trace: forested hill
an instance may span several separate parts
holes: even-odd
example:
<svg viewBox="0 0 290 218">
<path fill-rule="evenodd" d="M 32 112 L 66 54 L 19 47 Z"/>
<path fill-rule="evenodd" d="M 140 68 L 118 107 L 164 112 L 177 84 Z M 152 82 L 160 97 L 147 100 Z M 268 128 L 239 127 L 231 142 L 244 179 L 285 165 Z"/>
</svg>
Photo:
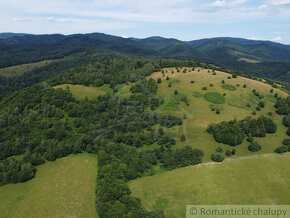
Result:
<svg viewBox="0 0 290 218">
<path fill-rule="evenodd" d="M 66 35 L 57 34 L 47 35 L 40 35 L 5 33 L 0 34 L 0 99 L 16 90 L 24 88 L 45 80 L 62 73 L 72 68 L 95 61 L 119 57 L 173 58 L 194 60 L 200 62 L 213 64 L 228 69 L 256 76 L 286 83 L 290 83 L 290 46 L 272 42 L 247 40 L 246 39 L 224 38 L 205 39 L 186 42 L 175 39 L 170 39 L 159 37 L 151 37 L 144 39 L 126 38 L 98 33 Z M 54 60 L 56 62 L 50 62 L 44 66 L 38 67 L 32 66 L 42 61 L 49 61 Z M 24 70 L 23 64 L 33 64 L 26 66 Z M 21 68 L 23 69 L 20 73 L 16 73 Z"/>
</svg>

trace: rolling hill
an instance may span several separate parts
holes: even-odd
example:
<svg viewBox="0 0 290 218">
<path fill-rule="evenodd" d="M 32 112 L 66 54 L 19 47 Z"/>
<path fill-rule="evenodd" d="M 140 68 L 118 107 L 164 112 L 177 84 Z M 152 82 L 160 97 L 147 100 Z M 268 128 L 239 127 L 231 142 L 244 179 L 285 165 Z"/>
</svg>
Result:
<svg viewBox="0 0 290 218">
<path fill-rule="evenodd" d="M 219 38 L 195 40 L 187 42 L 174 39 L 170 39 L 159 37 L 150 37 L 145 39 L 125 38 L 99 33 L 66 35 L 57 34 L 47 35 L 16 34 L 12 33 L 2 33 L 0 36 L 0 68 L 3 73 L 0 76 L 0 99 L 12 92 L 21 89 L 52 77 L 79 65 L 115 57 L 139 57 L 192 59 L 200 62 L 209 63 L 228 69 L 259 77 L 273 80 L 284 83 L 287 87 L 290 80 L 290 46 L 272 42 L 250 40 L 235 38 Z M 62 60 L 35 70 L 29 69 L 19 75 L 12 72 L 9 76 L 9 70 L 6 72 L 7 67 L 16 67 L 26 64 L 31 64 L 54 59 Z"/>
<path fill-rule="evenodd" d="M 209 202 L 213 204 L 233 202 L 246 204 L 271 203 L 288 203 L 289 169 L 289 154 L 275 154 L 289 151 L 289 115 L 290 97 L 279 86 L 273 87 L 268 83 L 225 72 L 221 68 L 188 60 L 144 58 L 126 58 L 122 57 L 89 63 L 70 70 L 24 89 L 15 92 L 0 101 L 0 181 L 1 203 L 0 210 L 4 210 L 6 217 L 21 214 L 28 216 L 49 216 L 54 211 L 63 216 L 82 217 L 96 217 L 95 208 L 99 217 L 147 217 L 162 218 L 169 216 L 182 217 L 186 204 Z M 247 181 L 242 181 L 240 177 L 247 177 Z M 145 188 L 152 185 L 152 189 Z M 230 178 L 228 172 L 233 174 Z"/>
</svg>

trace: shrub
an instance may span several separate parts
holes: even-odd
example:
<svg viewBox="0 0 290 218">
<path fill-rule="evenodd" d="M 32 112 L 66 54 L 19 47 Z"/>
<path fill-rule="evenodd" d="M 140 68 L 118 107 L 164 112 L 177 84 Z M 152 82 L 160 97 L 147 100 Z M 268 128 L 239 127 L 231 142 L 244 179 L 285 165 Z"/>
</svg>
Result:
<svg viewBox="0 0 290 218">
<path fill-rule="evenodd" d="M 194 82 L 192 79 L 191 81 L 192 85 Z"/>
<path fill-rule="evenodd" d="M 243 88 L 246 88 L 248 86 L 245 84 L 244 83 Z"/>
<path fill-rule="evenodd" d="M 220 153 L 223 152 L 223 148 L 220 146 L 218 147 L 217 147 L 216 151 Z"/>
<path fill-rule="evenodd" d="M 222 81 L 223 85 L 225 82 L 223 79 Z"/>
<path fill-rule="evenodd" d="M 290 135 L 290 127 L 288 127 L 288 129 L 286 133 L 289 137 Z"/>
<path fill-rule="evenodd" d="M 253 110 L 252 115 L 256 115 L 256 111 L 254 111 Z"/>
<path fill-rule="evenodd" d="M 178 95 L 178 91 L 176 89 L 174 92 L 174 95 Z"/>
<path fill-rule="evenodd" d="M 289 139 L 284 139 L 282 143 L 283 145 L 290 146 L 290 139 L 288 138 Z"/>
<path fill-rule="evenodd" d="M 236 154 L 236 149 L 232 149 L 231 154 L 234 155 Z"/>
<path fill-rule="evenodd" d="M 168 83 L 168 86 L 169 88 L 173 86 L 172 85 L 171 83 Z"/>
<path fill-rule="evenodd" d="M 265 103 L 262 101 L 260 101 L 259 104 L 260 107 L 263 108 L 265 107 Z"/>
<path fill-rule="evenodd" d="M 237 78 L 238 77 L 237 74 L 233 74 L 232 77 L 233 78 Z"/>
<path fill-rule="evenodd" d="M 225 152 L 226 156 L 231 156 L 231 151 L 230 150 L 226 150 L 226 154 Z"/>
<path fill-rule="evenodd" d="M 247 103 L 247 107 L 251 107 L 250 103 Z"/>
<path fill-rule="evenodd" d="M 171 79 L 167 76 L 166 79 L 167 80 Z"/>
<path fill-rule="evenodd" d="M 213 84 L 211 82 L 210 87 L 213 87 Z"/>
<path fill-rule="evenodd" d="M 158 78 L 157 81 L 157 83 L 161 83 L 162 82 L 161 78 Z"/>
<path fill-rule="evenodd" d="M 274 151 L 277 153 L 284 153 L 288 152 L 289 147 L 285 145 L 284 145 L 277 147 Z"/>
<path fill-rule="evenodd" d="M 183 134 L 180 139 L 181 143 L 182 142 L 186 141 L 186 136 Z"/>
<path fill-rule="evenodd" d="M 248 150 L 252 152 L 257 152 L 261 150 L 262 148 L 260 144 L 256 142 L 252 142 L 248 147 Z"/>
<path fill-rule="evenodd" d="M 203 87 L 202 90 L 207 90 L 207 87 Z"/>
<path fill-rule="evenodd" d="M 283 122 L 284 126 L 289 127 L 290 127 L 290 114 L 284 117 L 283 118 Z"/>
<path fill-rule="evenodd" d="M 222 155 L 218 154 L 212 154 L 211 156 L 211 160 L 215 161 L 216 162 L 221 162 L 225 159 L 224 158 Z"/>
<path fill-rule="evenodd" d="M 273 89 L 272 90 L 271 88 L 270 93 L 273 93 Z"/>
</svg>

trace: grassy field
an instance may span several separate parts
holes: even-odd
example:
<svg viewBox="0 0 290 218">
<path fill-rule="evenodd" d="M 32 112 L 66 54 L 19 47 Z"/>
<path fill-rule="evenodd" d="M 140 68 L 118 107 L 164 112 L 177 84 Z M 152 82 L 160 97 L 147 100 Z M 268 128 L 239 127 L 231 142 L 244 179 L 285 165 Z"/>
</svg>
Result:
<svg viewBox="0 0 290 218">
<path fill-rule="evenodd" d="M 262 62 L 257 60 L 246 58 L 239 58 L 238 61 L 242 61 L 250 63 L 259 63 Z"/>
<path fill-rule="evenodd" d="M 95 184 L 97 168 L 97 161 L 95 155 L 85 154 L 78 154 L 59 159 L 53 162 L 48 162 L 43 165 L 39 166 L 35 178 L 24 183 L 4 185 L 0 187 L 0 218 L 25 217 L 81 217 L 97 217 L 95 206 Z"/>
<path fill-rule="evenodd" d="M 70 91 L 75 98 L 79 100 L 86 99 L 84 98 L 88 97 L 88 99 L 92 99 L 98 96 L 99 95 L 103 95 L 107 93 L 99 88 L 81 85 L 77 85 L 63 84 L 61 85 L 56 86 L 53 88 L 61 88 L 65 90 L 67 86 L 69 87 Z"/>
<path fill-rule="evenodd" d="M 141 178 L 130 182 L 129 185 L 134 196 L 141 198 L 142 205 L 149 210 L 153 210 L 160 209 L 164 210 L 166 217 L 185 217 L 185 206 L 191 204 L 206 205 L 217 204 L 222 205 L 227 204 L 231 205 L 240 204 L 260 204 L 258 205 L 279 204 L 286 205 L 290 204 L 290 177 L 290 152 L 284 155 L 270 154 L 258 155 L 233 159 L 228 159 L 219 164 L 215 163 L 207 163 L 178 169 L 153 176 Z"/>
<path fill-rule="evenodd" d="M 0 76 L 8 77 L 19 76 L 25 73 L 26 72 L 34 70 L 45 66 L 53 62 L 59 61 L 57 60 L 47 60 L 43 61 L 34 63 L 25 64 L 9 67 L 4 68 L 0 69 Z"/>
<path fill-rule="evenodd" d="M 258 154 L 269 153 L 273 153 L 274 149 L 281 145 L 283 139 L 288 137 L 286 134 L 287 128 L 282 125 L 282 116 L 276 115 L 274 105 L 276 101 L 274 97 L 275 92 L 281 96 L 286 97 L 287 93 L 275 88 L 273 93 L 270 94 L 271 86 L 261 82 L 242 77 L 234 78 L 227 78 L 232 75 L 219 71 L 215 71 L 215 76 L 212 70 L 197 68 L 193 71 L 187 67 L 187 73 L 183 73 L 184 67 L 179 72 L 174 68 L 166 68 L 164 77 L 161 72 L 154 72 L 149 78 L 162 78 L 162 83 L 158 84 L 158 95 L 163 97 L 165 101 L 164 105 L 160 107 L 159 112 L 166 114 L 171 114 L 183 118 L 185 114 L 187 118 L 183 120 L 183 125 L 171 128 L 170 129 L 171 134 L 176 136 L 177 142 L 176 147 L 182 147 L 186 145 L 202 149 L 205 153 L 204 161 L 210 161 L 210 156 L 220 145 L 224 150 L 233 148 L 231 146 L 217 143 L 212 136 L 205 131 L 209 124 L 236 119 L 243 119 L 248 116 L 256 117 L 263 115 L 272 119 L 277 124 L 278 128 L 275 134 L 268 134 L 263 138 L 253 138 L 262 145 L 262 149 Z M 257 115 L 252 115 L 252 113 L 258 105 L 260 99 L 251 92 L 254 89 L 264 96 L 265 107 L 261 111 L 257 111 Z M 237 151 L 236 156 L 254 155 L 246 149 L 249 144 L 245 139 L 242 144 L 235 147 Z M 176 104 L 177 99 L 186 96 L 190 105 L 187 105 L 183 102 Z M 179 140 L 182 134 L 186 135 L 187 141 L 181 143 Z M 175 89 L 180 94 L 174 95 Z M 216 113 L 216 110 L 220 111 L 220 115 Z M 170 82 L 172 87 L 167 87 Z M 202 88 L 207 86 L 207 91 Z M 250 102 L 250 107 L 246 106 Z M 167 75 L 170 79 L 166 80 Z M 271 112 L 272 116 L 267 115 Z M 225 81 L 224 85 L 221 80 Z M 245 88 L 242 86 L 246 84 Z"/>
<path fill-rule="evenodd" d="M 111 94 L 112 95 L 114 94 L 113 89 L 112 90 L 108 84 L 106 84 L 100 87 L 96 87 L 80 85 L 62 84 L 54 87 L 55 88 L 62 88 L 64 91 L 68 86 L 70 90 L 70 91 L 75 98 L 79 100 L 82 100 L 86 98 L 87 97 L 88 99 L 92 99 L 100 95 L 104 95 L 107 93 Z M 116 89 L 119 91 L 115 94 L 117 95 L 121 95 L 122 91 L 123 89 L 125 94 L 125 92 L 130 92 L 130 91 L 127 86 L 122 85 L 124 84 L 120 84 L 116 86 Z"/>
</svg>

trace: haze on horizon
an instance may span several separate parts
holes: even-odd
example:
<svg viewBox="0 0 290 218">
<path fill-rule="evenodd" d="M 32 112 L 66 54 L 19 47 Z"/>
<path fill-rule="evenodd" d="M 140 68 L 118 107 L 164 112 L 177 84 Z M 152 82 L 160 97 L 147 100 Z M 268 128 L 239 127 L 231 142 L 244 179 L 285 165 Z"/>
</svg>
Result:
<svg viewBox="0 0 290 218">
<path fill-rule="evenodd" d="M 236 37 L 259 40 L 269 40 L 286 44 L 290 44 L 290 0 L 259 0 L 255 1 L 243 0 L 160 0 L 158 1 L 150 0 L 145 1 L 137 0 L 62 0 L 64 1 L 52 0 L 47 1 L 41 0 L 34 0 L 28 1 L 22 0 L 0 1 L 0 32 L 19 32 L 37 34 L 45 34 L 58 33 L 65 34 L 99 32 L 126 37 L 132 37 L 143 38 L 151 36 L 160 36 L 168 38 L 176 38 L 182 40 L 191 40 L 203 38 L 220 37 Z"/>
</svg>

